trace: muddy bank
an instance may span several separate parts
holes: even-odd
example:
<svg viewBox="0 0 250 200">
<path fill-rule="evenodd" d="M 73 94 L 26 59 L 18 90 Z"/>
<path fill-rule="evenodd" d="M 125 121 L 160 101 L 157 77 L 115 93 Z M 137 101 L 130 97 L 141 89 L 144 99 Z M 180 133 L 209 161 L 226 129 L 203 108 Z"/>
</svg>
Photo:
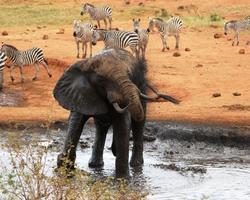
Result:
<svg viewBox="0 0 250 200">
<path fill-rule="evenodd" d="M 146 140 L 150 140 L 152 141 L 154 137 L 163 140 L 176 139 L 176 140 L 193 142 L 194 141 L 203 141 L 216 144 L 220 144 L 228 146 L 250 145 L 250 127 L 240 127 L 220 126 L 199 124 L 183 123 L 172 122 L 162 121 L 149 121 L 146 123 L 145 130 Z M 65 121 L 44 122 L 40 121 L 29 121 L 27 122 L 0 122 L 0 130 L 17 130 L 21 131 L 28 130 L 44 131 L 52 129 L 57 130 L 67 130 L 67 122 Z M 87 123 L 92 127 L 92 119 Z"/>
</svg>

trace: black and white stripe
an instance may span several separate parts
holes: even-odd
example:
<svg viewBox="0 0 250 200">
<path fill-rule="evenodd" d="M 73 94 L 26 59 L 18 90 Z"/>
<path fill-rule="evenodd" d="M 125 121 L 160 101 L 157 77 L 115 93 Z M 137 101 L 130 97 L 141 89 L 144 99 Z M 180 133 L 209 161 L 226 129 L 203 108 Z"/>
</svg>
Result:
<svg viewBox="0 0 250 200">
<path fill-rule="evenodd" d="M 30 65 L 34 64 L 36 70 L 35 75 L 32 80 L 36 80 L 37 79 L 37 75 L 40 69 L 38 64 L 42 64 L 45 68 L 50 78 L 52 76 L 50 72 L 49 71 L 47 62 L 44 58 L 42 49 L 34 47 L 25 51 L 20 51 L 15 47 L 11 45 L 5 44 L 3 45 L 2 46 L 1 51 L 5 53 L 6 56 L 12 61 L 12 65 L 10 67 L 10 77 L 13 82 L 14 80 L 14 79 L 12 75 L 12 70 L 16 67 L 18 66 L 20 70 L 21 79 L 22 83 L 24 81 L 22 68 L 26 65 Z"/>
<path fill-rule="evenodd" d="M 5 52 L 0 52 L 0 71 L 3 71 L 5 67 L 5 63 L 7 59 L 7 56 L 3 53 Z"/>
<path fill-rule="evenodd" d="M 172 17 L 167 21 L 165 21 L 160 18 L 150 18 L 149 21 L 149 30 L 153 30 L 155 27 L 159 32 L 162 40 L 163 46 L 162 52 L 163 51 L 170 48 L 167 47 L 167 37 L 170 36 L 174 36 L 176 39 L 176 43 L 175 48 L 178 49 L 179 47 L 180 33 L 183 26 L 183 22 L 180 17 L 178 17 L 174 16 L 176 17 Z"/>
<path fill-rule="evenodd" d="M 145 56 L 145 54 L 148 43 L 149 37 L 149 29 L 144 29 L 140 28 L 140 19 L 133 19 L 132 22 L 133 20 L 133 25 L 134 31 L 138 34 L 139 38 L 139 43 L 138 47 L 139 55 L 141 52 L 143 59 Z"/>
<path fill-rule="evenodd" d="M 241 31 L 245 31 L 246 30 L 250 31 L 250 19 L 243 19 L 245 20 L 240 20 L 238 21 L 234 20 L 226 22 L 224 28 L 224 33 L 226 36 L 230 28 L 231 29 L 235 32 L 235 34 L 234 39 L 232 43 L 233 47 L 235 43 L 235 40 L 237 40 L 237 45 L 239 45 L 239 34 Z M 246 44 L 248 45 L 250 43 L 250 39 L 249 39 Z"/>
<path fill-rule="evenodd" d="M 100 28 L 100 20 L 103 20 L 105 24 L 105 29 L 107 29 L 107 20 L 105 19 L 108 19 L 110 26 L 109 28 L 111 29 L 112 25 L 112 11 L 111 7 L 107 5 L 102 7 L 95 7 L 94 5 L 87 3 L 86 3 L 82 6 L 81 15 L 84 15 L 85 13 L 89 13 L 90 17 L 94 20 L 96 20 L 98 24 L 98 28 Z"/>
<path fill-rule="evenodd" d="M 87 52 L 87 43 L 91 44 L 90 45 L 90 57 L 92 57 L 92 37 L 94 29 L 94 27 L 92 24 L 88 23 L 81 23 L 81 21 L 75 20 L 74 19 L 73 26 L 73 36 L 74 36 L 77 48 L 77 58 L 79 58 L 79 44 L 82 43 L 82 58 L 86 58 Z"/>
<path fill-rule="evenodd" d="M 138 51 L 139 37 L 137 33 L 130 31 L 111 31 L 99 30 L 95 30 L 93 34 L 92 42 L 94 46 L 95 45 L 97 41 L 104 41 L 105 47 L 106 48 L 125 48 L 129 46 L 132 51 L 132 53 L 135 53 L 137 57 L 138 55 Z"/>
<path fill-rule="evenodd" d="M 5 63 L 7 59 L 7 56 L 4 54 L 5 53 L 0 51 L 0 92 L 2 90 L 3 86 L 4 79 L 3 75 L 3 71 L 5 66 Z"/>
</svg>

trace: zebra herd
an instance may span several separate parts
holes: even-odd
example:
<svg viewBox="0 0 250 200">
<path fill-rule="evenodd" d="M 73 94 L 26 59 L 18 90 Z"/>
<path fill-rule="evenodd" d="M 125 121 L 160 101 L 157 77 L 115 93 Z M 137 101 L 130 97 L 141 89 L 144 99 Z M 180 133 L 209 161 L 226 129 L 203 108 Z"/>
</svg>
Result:
<svg viewBox="0 0 250 200">
<path fill-rule="evenodd" d="M 149 39 L 149 33 L 156 29 L 159 33 L 162 43 L 162 50 L 163 52 L 169 49 L 167 45 L 167 40 L 168 36 L 174 36 L 176 41 L 175 48 L 179 50 L 180 34 L 183 26 L 183 22 L 181 18 L 177 16 L 173 16 L 167 21 L 160 18 L 149 18 L 148 27 L 144 29 L 140 27 L 141 19 L 132 19 L 132 30 L 126 31 L 121 31 L 112 29 L 112 10 L 110 6 L 96 7 L 90 3 L 86 3 L 82 6 L 80 14 L 83 15 L 88 13 L 92 19 L 97 21 L 98 26 L 95 26 L 90 23 L 84 23 L 79 20 L 73 20 L 73 36 L 74 36 L 77 49 L 77 58 L 80 58 L 79 53 L 80 43 L 82 43 L 82 58 L 86 58 L 87 54 L 88 44 L 89 42 L 90 53 L 90 57 L 92 57 L 92 45 L 96 45 L 97 41 L 104 41 L 104 48 L 124 48 L 129 47 L 133 53 L 137 57 L 142 56 L 144 59 Z M 34 47 L 25 51 L 20 51 L 12 45 L 3 44 L 0 50 L 0 89 L 2 88 L 3 78 L 3 71 L 7 57 L 11 61 L 10 70 L 10 77 L 13 82 L 14 78 L 12 75 L 12 71 L 15 67 L 19 67 L 22 82 L 24 81 L 23 72 L 23 65 L 35 65 L 35 75 L 32 80 L 36 80 L 40 69 L 39 64 L 43 65 L 47 72 L 50 78 L 52 75 L 49 70 L 47 61 L 44 58 L 42 49 Z M 244 19 L 237 21 L 229 21 L 225 23 L 224 30 L 225 36 L 231 28 L 235 33 L 234 39 L 232 45 L 239 44 L 239 32 L 245 30 L 250 30 L 250 18 L 249 16 Z M 100 21 L 104 20 L 105 28 L 101 30 Z M 109 30 L 106 29 L 109 21 Z M 247 43 L 250 44 L 250 37 Z"/>
<path fill-rule="evenodd" d="M 173 17 L 167 21 L 157 18 L 149 19 L 149 25 L 147 29 L 140 28 L 140 19 L 133 19 L 133 31 L 127 31 L 111 30 L 112 10 L 109 6 L 97 7 L 89 3 L 85 3 L 82 7 L 81 14 L 88 13 L 93 20 L 97 20 L 98 24 L 98 29 L 89 23 L 81 23 L 80 21 L 74 20 L 73 25 L 73 35 L 74 35 L 77 47 L 77 57 L 79 57 L 79 43 L 82 42 L 84 52 L 82 58 L 86 58 L 87 44 L 89 41 L 90 45 L 90 58 L 92 55 L 92 47 L 91 42 L 94 46 L 98 41 L 103 41 L 105 48 L 125 48 L 129 46 L 133 54 L 134 54 L 138 57 L 139 56 L 145 57 L 145 54 L 149 38 L 149 32 L 156 28 L 159 32 L 162 40 L 163 46 L 162 52 L 169 48 L 167 46 L 167 37 L 173 35 L 176 39 L 176 48 L 179 48 L 180 33 L 183 25 L 183 22 L 180 17 Z M 103 20 L 105 24 L 105 29 L 100 29 L 100 20 Z M 107 18 L 110 23 L 110 30 L 107 30 Z"/>
</svg>

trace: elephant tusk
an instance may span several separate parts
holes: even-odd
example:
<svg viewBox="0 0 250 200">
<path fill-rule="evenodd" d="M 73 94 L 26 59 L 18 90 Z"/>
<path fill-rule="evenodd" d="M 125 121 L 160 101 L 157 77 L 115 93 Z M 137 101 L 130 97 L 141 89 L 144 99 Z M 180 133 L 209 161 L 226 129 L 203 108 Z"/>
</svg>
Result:
<svg viewBox="0 0 250 200">
<path fill-rule="evenodd" d="M 124 107 L 126 108 L 121 108 L 117 102 L 115 102 L 112 104 L 114 108 L 117 112 L 122 114 L 123 113 L 127 110 L 128 106 Z"/>
</svg>

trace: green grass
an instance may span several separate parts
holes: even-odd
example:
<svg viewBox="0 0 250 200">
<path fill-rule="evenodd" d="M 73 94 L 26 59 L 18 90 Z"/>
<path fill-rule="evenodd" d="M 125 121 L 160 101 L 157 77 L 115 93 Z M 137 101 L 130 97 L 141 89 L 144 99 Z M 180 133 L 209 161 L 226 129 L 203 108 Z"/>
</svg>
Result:
<svg viewBox="0 0 250 200">
<path fill-rule="evenodd" d="M 80 8 L 77 6 L 74 7 L 53 5 L 30 5 L 20 4 L 18 5 L 0 5 L 0 11 L 1 9 L 0 16 L 1 22 L 0 26 L 3 27 L 8 27 L 38 25 L 65 25 L 72 24 L 73 19 L 83 19 L 88 17 L 86 16 L 83 18 L 80 14 Z"/>
</svg>

